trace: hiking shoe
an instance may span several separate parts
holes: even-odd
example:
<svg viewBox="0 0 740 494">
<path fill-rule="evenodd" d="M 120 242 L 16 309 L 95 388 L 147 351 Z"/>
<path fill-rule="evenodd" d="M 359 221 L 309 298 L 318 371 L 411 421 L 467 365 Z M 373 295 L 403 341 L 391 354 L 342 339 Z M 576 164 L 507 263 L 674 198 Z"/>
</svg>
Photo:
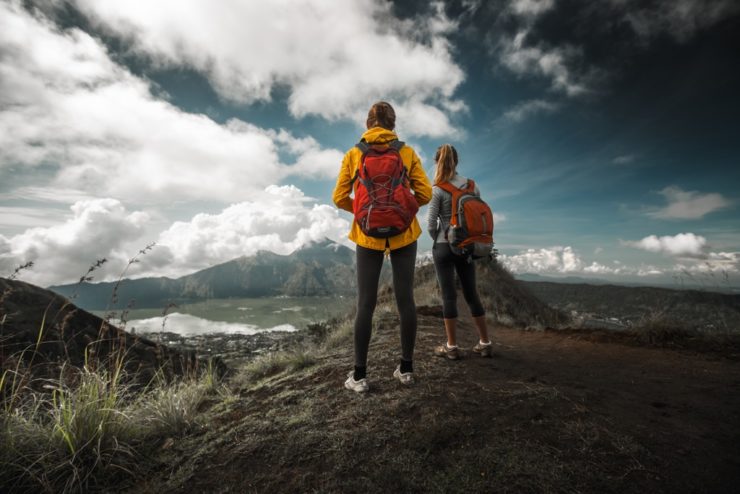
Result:
<svg viewBox="0 0 740 494">
<path fill-rule="evenodd" d="M 411 372 L 402 373 L 400 369 L 400 364 L 395 370 L 393 374 L 394 378 L 398 379 L 401 383 L 405 385 L 409 385 L 414 382 L 413 373 Z"/>
<path fill-rule="evenodd" d="M 481 344 L 480 342 L 473 347 L 472 351 L 478 354 L 482 357 L 488 358 L 492 357 L 492 343 L 490 342 L 487 344 Z"/>
<path fill-rule="evenodd" d="M 460 358 L 458 347 L 450 348 L 445 344 L 435 347 L 434 352 L 435 356 L 443 357 L 452 360 L 456 360 Z"/>
<path fill-rule="evenodd" d="M 369 392 L 369 385 L 366 378 L 358 380 L 354 380 L 354 371 L 350 371 L 347 379 L 344 384 L 345 388 L 346 388 L 355 392 L 360 393 Z"/>
</svg>

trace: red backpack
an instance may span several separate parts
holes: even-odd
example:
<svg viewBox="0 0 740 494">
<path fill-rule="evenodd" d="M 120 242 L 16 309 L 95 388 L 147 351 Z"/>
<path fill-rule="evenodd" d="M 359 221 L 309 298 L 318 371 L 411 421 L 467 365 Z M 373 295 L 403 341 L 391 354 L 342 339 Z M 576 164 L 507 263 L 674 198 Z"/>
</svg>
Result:
<svg viewBox="0 0 740 494">
<path fill-rule="evenodd" d="M 487 257 L 491 255 L 493 247 L 493 235 L 494 221 L 491 209 L 475 192 L 475 183 L 469 179 L 461 189 L 448 182 L 439 183 L 436 185 L 452 195 L 452 212 L 449 229 L 446 234 L 452 252 L 459 255 L 470 256 L 477 258 Z"/>
<path fill-rule="evenodd" d="M 355 146 L 362 151 L 361 163 L 353 181 L 358 180 L 354 196 L 353 209 L 356 222 L 367 236 L 379 238 L 387 238 L 400 234 L 410 226 L 418 210 L 418 204 L 410 189 L 407 172 L 399 152 L 405 143 L 395 140 L 387 144 L 372 144 L 362 141 Z"/>
</svg>

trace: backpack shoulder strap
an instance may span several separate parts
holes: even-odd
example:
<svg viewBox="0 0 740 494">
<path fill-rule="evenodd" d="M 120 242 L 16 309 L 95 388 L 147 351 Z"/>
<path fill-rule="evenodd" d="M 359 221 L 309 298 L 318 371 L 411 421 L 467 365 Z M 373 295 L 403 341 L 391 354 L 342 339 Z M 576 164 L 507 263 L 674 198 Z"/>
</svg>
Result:
<svg viewBox="0 0 740 494">
<path fill-rule="evenodd" d="M 404 142 L 397 139 L 392 141 L 387 145 L 391 148 L 397 151 L 401 151 L 400 150 L 405 144 Z"/>
<path fill-rule="evenodd" d="M 459 198 L 462 194 L 467 193 L 467 189 L 459 189 L 449 182 L 440 182 L 436 184 L 434 184 L 452 195 L 451 202 L 452 207 L 450 223 L 452 225 L 457 225 L 457 220 L 458 206 Z"/>
<path fill-rule="evenodd" d="M 363 155 L 370 149 L 370 146 L 366 141 L 362 140 L 356 144 L 355 147 L 356 147 L 361 151 Z"/>
<path fill-rule="evenodd" d="M 449 193 L 453 195 L 454 196 L 456 190 L 458 190 L 455 186 L 448 182 L 440 182 L 436 184 L 435 185 Z"/>
</svg>

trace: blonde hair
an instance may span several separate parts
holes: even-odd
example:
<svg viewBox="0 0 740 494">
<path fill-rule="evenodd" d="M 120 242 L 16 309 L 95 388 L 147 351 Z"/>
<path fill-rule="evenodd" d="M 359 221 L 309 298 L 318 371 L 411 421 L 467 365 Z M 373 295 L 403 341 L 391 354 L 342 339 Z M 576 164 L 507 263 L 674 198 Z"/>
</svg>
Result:
<svg viewBox="0 0 740 494">
<path fill-rule="evenodd" d="M 434 184 L 436 184 L 449 181 L 455 174 L 458 161 L 458 155 L 456 150 L 451 144 L 442 144 L 437 150 L 435 155 L 436 169 L 434 179 Z"/>
</svg>

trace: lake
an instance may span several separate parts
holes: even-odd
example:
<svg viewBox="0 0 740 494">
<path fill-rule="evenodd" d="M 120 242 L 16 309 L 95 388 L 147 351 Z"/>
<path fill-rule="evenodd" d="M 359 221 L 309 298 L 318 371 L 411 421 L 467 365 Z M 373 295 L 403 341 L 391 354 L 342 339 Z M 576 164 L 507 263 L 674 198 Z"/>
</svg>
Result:
<svg viewBox="0 0 740 494">
<path fill-rule="evenodd" d="M 305 328 L 309 324 L 322 321 L 345 314 L 355 302 L 354 297 L 275 297 L 251 298 L 215 299 L 177 306 L 169 309 L 168 314 L 164 316 L 161 309 L 131 309 L 127 316 L 126 330 L 142 334 L 164 332 L 175 333 L 185 336 L 193 336 L 209 334 L 233 334 L 250 335 L 266 331 L 294 331 Z M 103 316 L 101 312 L 96 312 L 98 316 Z"/>
</svg>

